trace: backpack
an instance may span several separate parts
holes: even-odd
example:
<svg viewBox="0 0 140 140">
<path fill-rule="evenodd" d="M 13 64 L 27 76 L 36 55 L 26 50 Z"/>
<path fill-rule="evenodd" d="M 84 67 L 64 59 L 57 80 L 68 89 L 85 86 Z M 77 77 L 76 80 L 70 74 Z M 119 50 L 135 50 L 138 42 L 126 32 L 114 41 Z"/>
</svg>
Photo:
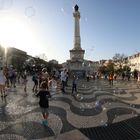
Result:
<svg viewBox="0 0 140 140">
<path fill-rule="evenodd" d="M 36 79 L 34 75 L 32 77 L 32 81 L 35 81 Z"/>
</svg>

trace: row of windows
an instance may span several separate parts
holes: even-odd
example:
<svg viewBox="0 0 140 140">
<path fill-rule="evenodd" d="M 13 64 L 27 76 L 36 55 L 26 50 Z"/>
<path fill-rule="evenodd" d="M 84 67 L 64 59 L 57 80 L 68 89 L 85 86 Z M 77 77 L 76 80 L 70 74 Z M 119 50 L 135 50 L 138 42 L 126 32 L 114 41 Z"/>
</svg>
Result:
<svg viewBox="0 0 140 140">
<path fill-rule="evenodd" d="M 129 59 L 133 59 L 139 57 L 140 57 L 140 53 L 136 54 L 132 56 L 129 56 Z"/>
</svg>

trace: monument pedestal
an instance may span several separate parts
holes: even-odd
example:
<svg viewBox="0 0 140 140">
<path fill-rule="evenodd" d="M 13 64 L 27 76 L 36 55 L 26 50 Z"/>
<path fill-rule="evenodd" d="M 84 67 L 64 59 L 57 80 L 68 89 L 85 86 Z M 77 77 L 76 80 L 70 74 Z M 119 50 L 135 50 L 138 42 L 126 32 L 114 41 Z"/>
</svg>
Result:
<svg viewBox="0 0 140 140">
<path fill-rule="evenodd" d="M 67 60 L 67 64 L 70 75 L 73 76 L 71 75 L 76 75 L 80 78 L 86 77 L 85 76 L 86 72 L 85 68 L 83 64 L 84 61 L 82 60 Z"/>
</svg>

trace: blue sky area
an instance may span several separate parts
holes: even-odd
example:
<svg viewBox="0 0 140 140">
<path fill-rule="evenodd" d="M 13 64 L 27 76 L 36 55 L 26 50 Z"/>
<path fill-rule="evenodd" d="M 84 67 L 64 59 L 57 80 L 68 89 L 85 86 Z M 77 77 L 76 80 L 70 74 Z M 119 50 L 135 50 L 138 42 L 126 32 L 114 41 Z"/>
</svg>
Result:
<svg viewBox="0 0 140 140">
<path fill-rule="evenodd" d="M 60 63 L 65 61 L 70 58 L 69 50 L 73 48 L 74 20 L 72 12 L 73 12 L 73 5 L 78 4 L 81 16 L 80 23 L 81 45 L 82 48 L 85 49 L 85 59 L 89 59 L 95 61 L 103 59 L 111 59 L 115 53 L 123 53 L 129 56 L 135 53 L 140 51 L 140 0 L 0 0 L 0 18 L 4 23 L 0 24 L 0 28 L 8 30 L 5 36 L 9 36 L 4 38 L 3 35 L 4 30 L 1 34 L 0 44 L 3 45 L 11 46 L 27 51 L 28 54 L 35 56 L 45 54 L 49 60 L 54 59 L 58 60 Z M 2 19 L 7 17 L 7 18 L 11 18 L 7 25 L 5 23 L 7 20 Z M 15 20 L 17 25 L 14 30 Z"/>
</svg>

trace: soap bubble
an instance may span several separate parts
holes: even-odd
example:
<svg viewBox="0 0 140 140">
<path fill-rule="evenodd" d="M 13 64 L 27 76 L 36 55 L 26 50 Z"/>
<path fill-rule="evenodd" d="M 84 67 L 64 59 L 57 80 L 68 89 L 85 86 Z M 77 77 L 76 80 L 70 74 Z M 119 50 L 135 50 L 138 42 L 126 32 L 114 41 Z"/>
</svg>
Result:
<svg viewBox="0 0 140 140">
<path fill-rule="evenodd" d="M 107 110 L 106 109 L 106 107 L 103 107 L 103 111 Z"/>
<path fill-rule="evenodd" d="M 102 106 L 101 108 L 101 104 L 100 101 L 96 101 L 95 104 L 95 109 L 97 110 L 101 110 Z"/>
<path fill-rule="evenodd" d="M 25 14 L 27 17 L 31 17 L 35 16 L 35 12 L 36 12 L 34 8 L 32 7 L 27 7 L 25 10 Z"/>
<path fill-rule="evenodd" d="M 13 0 L 0 0 L 0 10 L 6 10 L 10 8 L 11 8 L 12 4 L 13 4 Z"/>
</svg>

